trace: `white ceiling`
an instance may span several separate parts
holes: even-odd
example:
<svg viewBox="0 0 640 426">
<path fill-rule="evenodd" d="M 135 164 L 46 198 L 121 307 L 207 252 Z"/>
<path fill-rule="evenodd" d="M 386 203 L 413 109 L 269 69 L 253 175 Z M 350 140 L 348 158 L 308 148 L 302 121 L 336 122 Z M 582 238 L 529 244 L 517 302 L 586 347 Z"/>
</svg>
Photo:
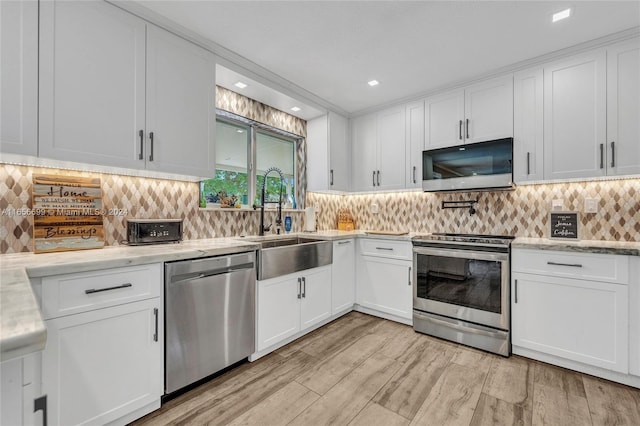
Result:
<svg viewBox="0 0 640 426">
<path fill-rule="evenodd" d="M 161 15 L 238 54 L 326 101 L 330 105 L 354 115 L 371 108 L 425 93 L 485 74 L 515 63 L 640 25 L 640 1 L 308 1 L 170 1 L 143 0 L 142 5 Z M 550 15 L 569 6 L 573 8 L 573 17 L 552 25 Z M 371 88 L 365 83 L 373 78 L 379 80 L 381 85 Z"/>
</svg>

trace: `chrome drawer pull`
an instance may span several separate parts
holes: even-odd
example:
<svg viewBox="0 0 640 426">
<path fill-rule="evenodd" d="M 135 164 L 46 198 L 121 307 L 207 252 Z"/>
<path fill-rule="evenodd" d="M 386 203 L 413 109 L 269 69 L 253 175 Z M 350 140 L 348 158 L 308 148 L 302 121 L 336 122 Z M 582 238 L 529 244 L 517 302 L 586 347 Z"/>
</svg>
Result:
<svg viewBox="0 0 640 426">
<path fill-rule="evenodd" d="M 107 291 L 125 288 L 132 287 L 132 283 L 127 283 L 117 286 L 104 288 L 98 289 L 89 289 L 85 290 L 85 294 L 90 294 Z"/>
<path fill-rule="evenodd" d="M 381 247 L 376 247 L 376 250 L 380 250 L 393 251 L 393 248 Z"/>
<path fill-rule="evenodd" d="M 581 264 L 571 264 L 559 263 L 548 261 L 547 264 L 550 265 L 559 266 L 578 267 L 580 268 L 584 266 Z"/>
</svg>

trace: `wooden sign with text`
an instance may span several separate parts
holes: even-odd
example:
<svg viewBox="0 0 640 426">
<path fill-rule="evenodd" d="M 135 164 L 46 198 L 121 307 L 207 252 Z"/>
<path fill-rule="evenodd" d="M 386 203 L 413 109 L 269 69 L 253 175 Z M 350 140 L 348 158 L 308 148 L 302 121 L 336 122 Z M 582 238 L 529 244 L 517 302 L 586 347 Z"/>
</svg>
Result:
<svg viewBox="0 0 640 426">
<path fill-rule="evenodd" d="M 34 252 L 39 253 L 101 248 L 104 246 L 103 212 L 102 205 L 102 192 L 100 178 L 95 178 L 49 175 L 33 175 L 32 195 L 34 224 Z"/>
</svg>

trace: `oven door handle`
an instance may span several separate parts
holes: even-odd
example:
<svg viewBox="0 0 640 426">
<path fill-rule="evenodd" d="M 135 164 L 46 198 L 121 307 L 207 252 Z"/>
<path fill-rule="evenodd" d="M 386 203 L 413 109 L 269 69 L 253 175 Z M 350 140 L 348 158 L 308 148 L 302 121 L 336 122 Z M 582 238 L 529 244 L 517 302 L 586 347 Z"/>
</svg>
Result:
<svg viewBox="0 0 640 426">
<path fill-rule="evenodd" d="M 428 255 L 444 257 L 464 258 L 473 259 L 493 261 L 508 261 L 509 257 L 508 253 L 503 253 L 468 250 L 447 249 L 418 247 L 414 247 L 413 250 L 414 254 L 419 255 Z"/>
</svg>

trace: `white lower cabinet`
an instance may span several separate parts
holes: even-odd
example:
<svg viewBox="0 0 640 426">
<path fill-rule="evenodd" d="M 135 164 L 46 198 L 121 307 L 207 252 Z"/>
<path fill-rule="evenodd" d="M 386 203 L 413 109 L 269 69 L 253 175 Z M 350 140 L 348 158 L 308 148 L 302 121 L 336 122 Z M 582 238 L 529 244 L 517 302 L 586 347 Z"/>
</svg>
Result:
<svg viewBox="0 0 640 426">
<path fill-rule="evenodd" d="M 529 250 L 514 248 L 512 255 L 512 340 L 514 353 L 532 356 L 553 364 L 554 359 L 567 360 L 624 374 L 629 374 L 629 315 L 630 303 L 627 273 L 620 274 L 613 271 L 628 271 L 629 266 L 628 257 L 622 256 Z M 606 274 L 603 270 L 602 279 L 595 279 L 588 268 L 594 264 L 608 265 Z M 534 263 L 542 262 L 547 265 L 546 272 L 531 273 L 536 270 Z M 564 364 L 580 370 L 579 364 Z M 522 354 L 519 348 L 531 351 Z M 582 371 L 598 375 L 597 371 Z"/>
<path fill-rule="evenodd" d="M 42 355 L 42 394 L 47 396 L 47 415 L 49 425 L 105 424 L 112 422 L 123 424 L 159 408 L 164 389 L 164 327 L 162 293 L 163 264 L 154 264 L 46 277 L 33 289 L 42 296 L 41 307 L 47 330 L 47 343 Z"/>
<path fill-rule="evenodd" d="M 317 324 L 331 316 L 331 266 L 324 266 L 258 282 L 257 343 L 257 352 L 262 351 L 296 334 Z"/>
<path fill-rule="evenodd" d="M 332 296 L 332 315 L 352 310 L 355 300 L 355 240 L 350 239 L 346 240 L 333 241 L 333 254 L 332 275 L 331 279 L 332 287 L 331 298 Z"/>
<path fill-rule="evenodd" d="M 412 324 L 412 261 L 410 257 L 411 249 L 411 242 L 406 242 L 371 239 L 364 239 L 360 241 L 357 271 L 357 304 L 367 312 L 372 309 L 376 313 L 381 313 L 386 318 Z"/>
</svg>

